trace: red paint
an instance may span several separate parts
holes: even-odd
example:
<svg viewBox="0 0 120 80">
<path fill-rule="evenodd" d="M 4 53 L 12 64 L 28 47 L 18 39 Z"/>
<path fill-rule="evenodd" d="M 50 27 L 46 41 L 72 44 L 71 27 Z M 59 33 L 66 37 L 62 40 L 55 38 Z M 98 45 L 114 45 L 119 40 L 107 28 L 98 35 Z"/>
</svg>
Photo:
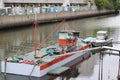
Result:
<svg viewBox="0 0 120 80">
<path fill-rule="evenodd" d="M 52 65 L 57 63 L 73 55 L 74 54 L 69 54 L 71 55 L 66 55 L 56 59 L 52 61 L 42 65 L 41 67 L 40 65 L 40 70 L 42 70 L 51 66 Z"/>
<path fill-rule="evenodd" d="M 74 40 L 70 39 L 72 40 L 59 39 L 59 45 L 62 46 L 66 46 L 70 44 L 73 44 L 71 45 L 75 44 L 75 40 L 73 39 Z"/>
<path fill-rule="evenodd" d="M 65 59 L 70 57 L 71 56 L 75 54 L 65 55 L 65 56 L 62 56 L 52 61 L 45 64 L 44 64 L 40 66 L 40 70 L 43 70 Z M 89 48 L 89 44 L 79 49 L 79 50 L 76 50 L 77 51 L 83 50 L 87 48 Z M 75 53 L 76 54 L 76 53 Z"/>
</svg>

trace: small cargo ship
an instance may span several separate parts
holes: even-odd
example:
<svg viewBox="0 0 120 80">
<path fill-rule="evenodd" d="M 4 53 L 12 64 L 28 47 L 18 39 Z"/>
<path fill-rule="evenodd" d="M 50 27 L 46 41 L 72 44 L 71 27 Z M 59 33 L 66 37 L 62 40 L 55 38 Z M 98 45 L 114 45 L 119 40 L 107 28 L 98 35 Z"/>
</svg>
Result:
<svg viewBox="0 0 120 80">
<path fill-rule="evenodd" d="M 45 43 L 48 39 L 58 28 L 54 28 L 56 29 L 51 33 L 48 36 L 38 47 L 34 46 L 34 50 L 31 52 L 27 53 L 23 55 L 15 55 L 6 59 L 6 60 L 1 62 L 1 71 L 2 73 L 11 74 L 27 76 L 40 77 L 42 77 L 49 73 L 50 71 L 60 67 L 64 65 L 68 66 L 69 68 L 69 65 L 66 65 L 69 63 L 80 57 L 85 55 L 86 54 L 90 55 L 89 51 L 86 49 L 89 49 L 91 47 L 91 43 L 84 43 L 80 37 L 80 33 L 79 31 L 71 30 L 62 30 L 58 32 L 58 43 L 53 44 L 55 45 L 46 46 L 48 47 L 43 47 L 42 44 L 46 44 Z M 35 26 L 34 34 L 36 35 L 36 28 Z M 34 41 L 36 41 L 36 37 L 33 38 L 35 38 Z M 36 46 L 36 42 L 34 42 L 35 44 Z"/>
</svg>

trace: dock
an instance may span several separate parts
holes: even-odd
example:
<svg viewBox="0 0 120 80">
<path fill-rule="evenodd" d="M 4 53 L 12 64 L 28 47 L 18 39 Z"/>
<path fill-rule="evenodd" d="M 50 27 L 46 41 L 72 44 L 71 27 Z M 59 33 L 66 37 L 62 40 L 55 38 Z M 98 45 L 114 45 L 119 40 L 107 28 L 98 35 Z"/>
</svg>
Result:
<svg viewBox="0 0 120 80">
<path fill-rule="evenodd" d="M 74 12 L 63 12 L 49 13 L 41 13 L 37 14 L 37 19 L 38 23 L 46 23 L 60 21 L 64 19 L 69 20 L 84 18 L 86 18 L 96 16 L 106 15 L 111 14 L 115 14 L 115 11 L 109 11 L 111 10 L 104 11 L 106 10 L 99 11 L 93 10 L 95 11 L 88 11 Z M 0 29 L 7 28 L 16 27 L 25 26 L 23 25 L 29 26 L 27 25 L 32 25 L 34 21 L 34 14 L 29 14 L 31 15 L 22 15 L 8 16 L 0 16 Z"/>
</svg>

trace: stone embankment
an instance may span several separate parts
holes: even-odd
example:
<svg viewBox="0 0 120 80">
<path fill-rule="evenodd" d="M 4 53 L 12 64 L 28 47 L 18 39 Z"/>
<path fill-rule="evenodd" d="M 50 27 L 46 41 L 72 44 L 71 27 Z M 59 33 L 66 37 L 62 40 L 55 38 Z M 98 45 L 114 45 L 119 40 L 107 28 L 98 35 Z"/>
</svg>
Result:
<svg viewBox="0 0 120 80">
<path fill-rule="evenodd" d="M 52 13 L 41 13 L 36 15 L 37 17 L 38 23 L 43 23 L 50 22 L 59 21 L 63 19 L 64 19 L 64 18 L 69 20 L 69 19 L 84 18 L 88 17 L 97 16 L 112 14 L 116 14 L 116 11 L 102 10 L 104 11 L 89 11 L 75 12 L 66 12 Z M 22 15 L 8 16 L 0 16 L 0 29 L 5 28 L 12 27 L 16 27 L 24 25 L 28 26 L 27 25 L 33 24 L 35 17 L 35 15 L 33 14 L 29 15 Z"/>
</svg>

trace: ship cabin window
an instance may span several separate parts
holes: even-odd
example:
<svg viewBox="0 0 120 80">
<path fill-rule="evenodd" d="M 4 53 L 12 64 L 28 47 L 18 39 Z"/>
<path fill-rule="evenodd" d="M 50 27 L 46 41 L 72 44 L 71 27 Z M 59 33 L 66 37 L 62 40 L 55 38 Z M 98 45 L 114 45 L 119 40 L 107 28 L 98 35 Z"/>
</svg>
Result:
<svg viewBox="0 0 120 80">
<path fill-rule="evenodd" d="M 73 32 L 73 35 L 77 37 L 80 37 L 80 32 Z"/>
<path fill-rule="evenodd" d="M 59 39 L 74 39 L 73 33 L 69 32 L 59 32 Z"/>
<path fill-rule="evenodd" d="M 74 33 L 68 32 L 67 40 L 68 39 L 74 39 L 73 34 Z"/>
</svg>

